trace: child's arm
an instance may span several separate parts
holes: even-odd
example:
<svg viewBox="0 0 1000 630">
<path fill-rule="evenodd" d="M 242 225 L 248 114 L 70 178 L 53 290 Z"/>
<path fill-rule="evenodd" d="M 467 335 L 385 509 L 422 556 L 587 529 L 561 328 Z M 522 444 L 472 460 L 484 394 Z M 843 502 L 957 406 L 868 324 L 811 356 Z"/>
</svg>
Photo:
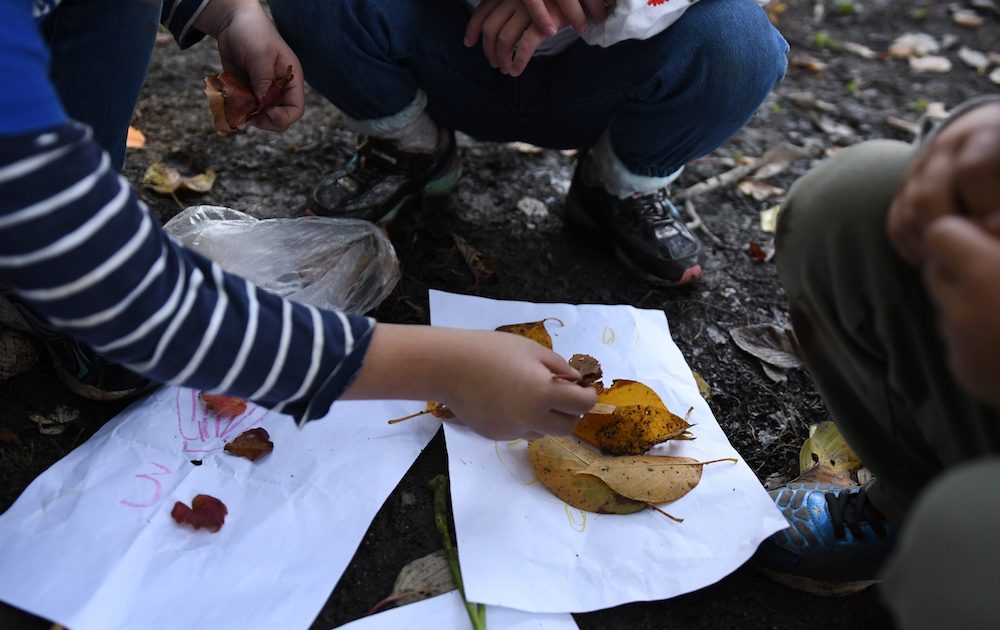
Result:
<svg viewBox="0 0 1000 630">
<path fill-rule="evenodd" d="M 547 36 L 552 36 L 566 23 L 561 23 L 560 15 L 565 17 L 569 24 L 579 33 L 585 32 L 588 27 L 588 16 L 593 21 L 599 23 L 604 21 L 609 8 L 615 4 L 614 0 L 552 0 L 548 2 L 544 0 L 522 0 L 525 7 L 539 31 Z M 552 10 L 549 5 L 555 5 Z"/>
<path fill-rule="evenodd" d="M 596 401 L 596 391 L 575 384 L 580 375 L 562 357 L 533 341 L 509 333 L 402 325 L 377 324 L 362 369 L 342 398 L 349 399 L 417 399 L 444 403 L 456 414 L 455 420 L 492 439 L 532 438 L 544 434 L 569 434 L 575 423 Z"/>
</svg>

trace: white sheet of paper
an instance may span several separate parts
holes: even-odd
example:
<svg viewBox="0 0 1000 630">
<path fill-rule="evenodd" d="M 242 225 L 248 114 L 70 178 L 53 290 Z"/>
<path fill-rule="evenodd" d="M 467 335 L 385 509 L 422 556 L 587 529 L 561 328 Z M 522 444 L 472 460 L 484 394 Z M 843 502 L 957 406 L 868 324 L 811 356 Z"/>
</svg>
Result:
<svg viewBox="0 0 1000 630">
<path fill-rule="evenodd" d="M 402 628 L 416 628 L 438 630 L 469 630 L 471 624 L 459 591 L 452 591 L 428 599 L 388 610 L 339 626 L 337 630 L 398 630 Z M 566 613 L 532 613 L 495 606 L 486 606 L 486 625 L 489 630 L 578 630 L 572 615 Z"/>
<path fill-rule="evenodd" d="M 763 539 L 787 524 L 751 470 L 733 449 L 698 390 L 687 364 L 671 338 L 664 313 L 627 306 L 543 304 L 490 300 L 432 291 L 430 301 L 433 325 L 490 330 L 500 325 L 559 318 L 546 323 L 556 352 L 567 358 L 576 353 L 592 354 L 602 365 L 605 386 L 615 379 L 636 379 L 655 389 L 669 409 L 682 416 L 691 406 L 694 441 L 674 441 L 655 447 L 652 453 L 686 456 L 706 460 L 737 456 L 739 462 L 706 465 L 700 485 L 680 500 L 660 506 L 685 522 L 676 523 L 650 509 L 628 516 L 587 513 L 568 506 L 535 481 L 525 442 L 501 443 L 487 440 L 462 427 L 445 423 L 453 509 L 462 574 L 468 600 L 536 612 L 585 612 L 630 602 L 665 599 L 701 588 L 724 577 L 745 562 Z"/>
<path fill-rule="evenodd" d="M 232 421 L 207 414 L 191 389 L 165 388 L 130 407 L 86 442 L 37 478 L 0 519 L 0 600 L 78 630 L 142 628 L 308 628 L 348 564 L 377 511 L 440 425 L 438 420 L 425 416 L 391 427 L 385 421 L 410 413 L 424 402 L 337 402 L 329 416 L 297 429 L 291 418 L 254 407 Z M 217 534 L 176 524 L 169 514 L 176 500 L 189 504 L 197 493 L 218 497 L 229 508 L 225 524 Z M 254 425 L 266 428 L 275 446 L 273 452 L 255 462 L 221 452 L 223 444 Z"/>
</svg>

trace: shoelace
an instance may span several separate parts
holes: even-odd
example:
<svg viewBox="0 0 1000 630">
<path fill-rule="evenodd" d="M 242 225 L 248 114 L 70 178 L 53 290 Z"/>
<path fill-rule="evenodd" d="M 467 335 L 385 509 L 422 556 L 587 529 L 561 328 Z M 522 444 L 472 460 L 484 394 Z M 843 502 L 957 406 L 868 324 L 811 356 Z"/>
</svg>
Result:
<svg viewBox="0 0 1000 630">
<path fill-rule="evenodd" d="M 851 531 L 856 538 L 863 539 L 864 535 L 860 526 L 862 522 L 867 522 L 879 537 L 884 537 L 887 533 L 884 516 L 871 504 L 865 492 L 850 493 L 845 491 L 838 495 L 833 493 L 824 493 L 830 514 L 835 537 L 842 540 L 846 534 L 845 527 Z"/>
<path fill-rule="evenodd" d="M 637 209 L 641 217 L 649 220 L 652 225 L 657 226 L 665 225 L 676 221 L 679 214 L 678 210 L 667 197 L 664 191 L 661 189 L 648 193 L 635 195 L 634 199 L 638 202 Z"/>
</svg>

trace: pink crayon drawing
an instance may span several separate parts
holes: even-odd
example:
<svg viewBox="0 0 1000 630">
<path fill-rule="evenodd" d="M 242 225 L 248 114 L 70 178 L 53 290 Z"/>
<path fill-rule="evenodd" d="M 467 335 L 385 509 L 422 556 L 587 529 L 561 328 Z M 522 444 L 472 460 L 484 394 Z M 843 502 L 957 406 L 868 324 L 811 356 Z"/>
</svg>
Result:
<svg viewBox="0 0 1000 630">
<path fill-rule="evenodd" d="M 156 462 L 152 462 L 152 465 L 158 468 L 159 472 L 150 472 L 133 475 L 135 478 L 142 479 L 153 484 L 153 489 L 152 498 L 145 502 L 137 502 L 126 499 L 119 500 L 121 504 L 129 507 L 138 508 L 143 508 L 150 507 L 158 503 L 162 495 L 162 486 L 160 481 L 154 477 L 169 474 L 173 472 L 170 468 Z"/>
<path fill-rule="evenodd" d="M 245 412 L 236 416 L 221 416 L 209 411 L 199 399 L 195 390 L 178 389 L 176 395 L 176 408 L 179 434 L 183 440 L 182 452 L 187 453 L 209 453 L 221 450 L 227 442 L 244 431 L 260 425 L 269 414 L 267 410 L 249 403 Z"/>
</svg>

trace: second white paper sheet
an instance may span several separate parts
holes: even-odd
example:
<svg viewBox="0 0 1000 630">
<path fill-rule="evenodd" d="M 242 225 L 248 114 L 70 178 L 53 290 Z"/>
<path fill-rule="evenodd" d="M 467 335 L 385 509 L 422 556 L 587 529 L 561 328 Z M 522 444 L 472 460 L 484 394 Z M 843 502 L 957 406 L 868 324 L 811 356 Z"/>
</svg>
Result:
<svg viewBox="0 0 1000 630">
<path fill-rule="evenodd" d="M 712 584 L 742 565 L 766 536 L 787 526 L 786 522 L 748 466 L 730 444 L 699 392 L 686 362 L 671 338 L 663 311 L 642 310 L 627 306 L 544 304 L 490 300 L 431 291 L 431 322 L 438 326 L 484 329 L 546 319 L 556 352 L 567 358 L 576 353 L 592 354 L 602 365 L 605 386 L 615 379 L 639 380 L 655 390 L 670 410 L 682 416 L 691 407 L 694 441 L 674 441 L 655 447 L 651 454 L 677 455 L 707 460 L 736 456 L 738 462 L 706 465 L 700 485 L 680 500 L 660 507 L 685 521 L 679 524 L 650 509 L 628 516 L 587 513 L 566 505 L 538 483 L 528 460 L 526 442 L 493 442 L 459 426 L 445 424 L 453 508 L 460 562 L 468 600 L 536 612 L 585 612 L 630 602 L 666 599 Z"/>
</svg>

